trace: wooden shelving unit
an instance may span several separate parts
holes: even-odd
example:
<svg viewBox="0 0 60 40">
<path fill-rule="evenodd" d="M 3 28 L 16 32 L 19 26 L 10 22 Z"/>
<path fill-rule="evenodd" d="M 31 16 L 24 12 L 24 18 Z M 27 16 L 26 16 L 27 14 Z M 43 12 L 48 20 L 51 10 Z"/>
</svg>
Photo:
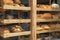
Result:
<svg viewBox="0 0 60 40">
<path fill-rule="evenodd" d="M 37 11 L 60 11 L 60 9 L 46 9 L 38 8 L 36 7 L 37 3 L 37 0 L 29 0 L 29 7 L 24 7 L 26 6 L 22 7 L 24 6 L 14 5 L 3 5 L 3 7 L 0 7 L 0 10 L 3 9 L 7 11 L 8 10 L 19 10 L 30 11 L 30 19 L 4 19 L 0 20 L 0 22 L 3 24 L 7 24 L 5 25 L 9 24 L 20 23 L 30 23 L 31 26 L 29 27 L 31 27 L 30 30 L 31 31 L 26 31 L 14 33 L 4 34 L 0 34 L 1 37 L 5 38 L 17 36 L 26 35 L 31 35 L 31 36 L 30 40 L 37 40 L 37 36 L 36 38 L 37 35 L 36 34 L 44 33 L 51 32 L 60 31 L 60 29 L 52 30 L 46 30 L 40 31 L 36 31 L 37 23 L 38 22 L 55 22 L 53 21 L 57 22 L 55 21 L 60 21 L 60 19 L 37 19 L 37 15 L 36 17 Z M 38 38 L 38 40 L 39 40 L 39 39 Z"/>
<path fill-rule="evenodd" d="M 6 38 L 18 36 L 20 36 L 24 35 L 22 36 L 26 35 L 30 35 L 31 31 L 23 31 L 25 32 L 20 32 L 14 33 L 4 34 L 0 35 L 1 37 Z M 60 29 L 56 29 L 54 30 L 49 30 L 37 31 L 37 34 L 46 33 L 55 32 L 56 31 L 60 31 Z"/>
</svg>

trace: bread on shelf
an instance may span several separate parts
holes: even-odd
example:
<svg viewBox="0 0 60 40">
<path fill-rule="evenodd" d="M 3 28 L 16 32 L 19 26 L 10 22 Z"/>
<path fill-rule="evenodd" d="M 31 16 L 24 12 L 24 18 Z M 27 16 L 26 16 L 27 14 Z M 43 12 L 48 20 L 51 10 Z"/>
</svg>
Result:
<svg viewBox="0 0 60 40">
<path fill-rule="evenodd" d="M 13 1 L 11 0 L 3 0 L 3 3 L 6 4 L 13 4 Z"/>
<path fill-rule="evenodd" d="M 51 28 L 47 25 L 42 25 L 40 26 L 44 28 L 44 30 L 49 30 Z"/>
<path fill-rule="evenodd" d="M 42 18 L 40 17 L 44 14 L 37 14 L 37 18 Z"/>
<path fill-rule="evenodd" d="M 45 30 L 41 27 L 39 26 L 38 26 L 37 26 L 36 30 L 39 31 Z"/>
<path fill-rule="evenodd" d="M 49 24 L 49 25 L 52 30 L 56 29 L 56 24 Z"/>
<path fill-rule="evenodd" d="M 39 8 L 43 8 L 45 9 L 50 8 L 48 9 L 52 8 L 51 5 L 39 4 L 36 6 Z"/>
<path fill-rule="evenodd" d="M 41 16 L 43 17 L 41 18 L 48 19 L 52 18 L 52 14 L 50 13 L 45 13 Z"/>
<path fill-rule="evenodd" d="M 52 14 L 50 13 L 45 13 L 41 14 L 37 14 L 37 18 L 46 19 L 51 19 L 52 18 Z"/>
<path fill-rule="evenodd" d="M 22 30 L 21 26 L 18 25 L 14 25 L 11 29 L 12 32 L 21 32 Z"/>
<path fill-rule="evenodd" d="M 56 29 L 60 29 L 60 24 L 56 24 Z"/>
<path fill-rule="evenodd" d="M 0 30 L 0 34 L 6 34 L 10 33 L 10 30 L 9 29 L 5 27 L 1 27 Z"/>
<path fill-rule="evenodd" d="M 60 8 L 59 4 L 54 3 L 50 5 L 52 6 L 51 7 L 55 9 L 56 9 Z"/>
</svg>

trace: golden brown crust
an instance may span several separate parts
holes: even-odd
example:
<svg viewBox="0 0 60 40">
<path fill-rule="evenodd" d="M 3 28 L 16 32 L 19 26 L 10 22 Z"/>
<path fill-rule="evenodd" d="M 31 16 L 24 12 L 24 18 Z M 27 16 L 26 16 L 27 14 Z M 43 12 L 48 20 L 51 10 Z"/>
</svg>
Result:
<svg viewBox="0 0 60 40">
<path fill-rule="evenodd" d="M 21 32 L 22 30 L 22 28 L 20 26 L 16 25 L 12 27 L 12 32 Z"/>
</svg>

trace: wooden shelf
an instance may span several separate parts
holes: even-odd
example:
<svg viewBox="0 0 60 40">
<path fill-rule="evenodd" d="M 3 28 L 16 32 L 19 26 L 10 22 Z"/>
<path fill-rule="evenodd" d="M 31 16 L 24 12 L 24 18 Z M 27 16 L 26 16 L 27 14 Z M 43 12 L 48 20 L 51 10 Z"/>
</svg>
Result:
<svg viewBox="0 0 60 40">
<path fill-rule="evenodd" d="M 24 35 L 30 35 L 30 31 L 24 31 L 26 32 L 22 32 L 12 33 L 1 35 L 0 36 L 4 38 L 12 37 Z M 44 33 L 51 32 L 60 31 L 60 29 L 55 29 L 57 30 L 47 30 L 41 31 L 37 31 L 37 34 Z"/>
<path fill-rule="evenodd" d="M 30 7 L 26 7 L 17 5 L 12 6 L 14 5 L 4 5 L 3 8 L 4 9 L 10 10 L 8 9 L 15 10 L 23 10 L 27 11 L 31 10 Z"/>
<path fill-rule="evenodd" d="M 30 23 L 31 21 L 31 19 L 5 19 L 0 21 L 2 22 L 0 23 L 5 24 L 10 24 L 13 23 L 11 24 L 16 23 Z M 37 19 L 37 22 L 51 22 L 60 21 L 60 19 Z"/>
<path fill-rule="evenodd" d="M 59 9 L 47 9 L 39 8 L 35 7 L 37 6 L 37 0 L 29 0 L 29 7 L 21 6 L 17 4 L 9 5 L 11 4 L 7 5 L 9 4 L 4 4 L 3 6 L 3 1 L 1 0 L 2 2 L 2 6 L 4 7 L 0 7 L 0 12 L 4 12 L 6 10 L 17 10 L 18 11 L 17 15 L 18 13 L 18 17 L 19 15 L 20 17 L 19 12 L 18 10 L 29 11 L 30 11 L 30 16 L 31 14 L 30 18 L 32 19 L 6 19 L 0 20 L 1 24 L 7 24 L 20 23 L 30 23 L 31 27 L 30 31 L 26 31 L 13 33 L 4 34 L 0 34 L 1 37 L 5 38 L 18 36 L 20 36 L 24 35 L 22 36 L 27 35 L 32 35 L 30 37 L 32 38 L 29 40 L 36 40 L 36 38 L 37 40 L 36 35 L 37 37 L 36 32 L 37 34 L 50 32 L 60 31 L 60 29 L 52 30 L 46 30 L 40 31 L 36 31 L 36 28 L 37 24 L 36 26 L 37 22 L 52 22 L 57 21 L 55 22 L 60 21 L 60 19 L 36 19 L 37 15 L 36 16 L 38 10 L 39 11 L 60 11 L 60 7 Z M 50 2 L 51 4 L 51 0 L 50 0 Z M 5 40 L 5 39 L 4 38 L 4 40 Z M 20 40 L 20 39 L 19 38 L 19 40 Z"/>
<path fill-rule="evenodd" d="M 12 6 L 14 5 L 4 5 L 2 9 L 10 10 L 8 9 L 13 10 L 19 10 L 30 11 L 32 9 L 30 7 L 26 7 L 17 5 Z M 60 11 L 60 7 L 59 9 L 49 9 L 37 8 L 37 11 Z M 0 6 L 0 8 L 1 8 L 1 7 Z"/>
<path fill-rule="evenodd" d="M 1 20 L 2 25 L 3 24 L 7 24 L 16 23 L 29 23 L 30 21 L 30 19 L 3 19 L 5 20 Z"/>
<path fill-rule="evenodd" d="M 29 35 L 30 33 L 30 31 L 25 31 L 27 32 L 18 32 L 14 33 L 4 34 L 0 36 L 4 38 L 5 38 L 17 36 L 25 35 Z"/>
<path fill-rule="evenodd" d="M 60 21 L 60 19 L 37 19 L 37 22 L 53 22 Z"/>
<path fill-rule="evenodd" d="M 60 11 L 60 7 L 59 9 L 52 9 L 54 8 L 48 9 L 50 8 L 45 9 L 41 8 L 37 8 L 37 11 Z"/>
</svg>

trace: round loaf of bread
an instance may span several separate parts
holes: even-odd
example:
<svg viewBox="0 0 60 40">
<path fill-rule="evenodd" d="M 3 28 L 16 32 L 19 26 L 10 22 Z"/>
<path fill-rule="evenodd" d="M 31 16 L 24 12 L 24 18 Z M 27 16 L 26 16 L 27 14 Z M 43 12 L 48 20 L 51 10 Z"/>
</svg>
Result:
<svg viewBox="0 0 60 40">
<path fill-rule="evenodd" d="M 41 17 L 47 19 L 48 19 L 52 18 L 52 14 L 48 13 L 44 13 Z"/>
<path fill-rule="evenodd" d="M 14 25 L 16 26 L 13 26 L 11 31 L 14 32 L 21 32 L 22 30 L 22 28 L 18 25 Z"/>
</svg>

